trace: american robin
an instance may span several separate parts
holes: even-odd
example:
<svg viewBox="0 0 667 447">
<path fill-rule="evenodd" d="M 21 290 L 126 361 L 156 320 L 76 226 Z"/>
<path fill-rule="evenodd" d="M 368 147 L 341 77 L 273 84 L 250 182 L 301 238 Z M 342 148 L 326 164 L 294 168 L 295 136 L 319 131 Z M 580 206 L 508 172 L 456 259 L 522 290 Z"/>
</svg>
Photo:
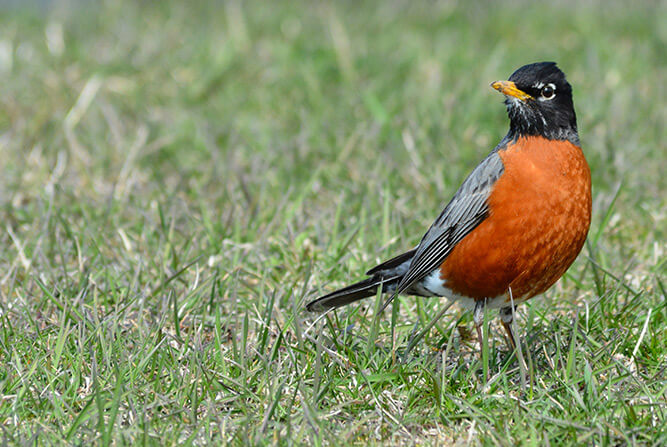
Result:
<svg viewBox="0 0 667 447">
<path fill-rule="evenodd" d="M 513 347 L 516 343 L 511 328 L 514 306 L 544 292 L 562 276 L 580 252 L 588 233 L 592 209 L 590 169 L 580 147 L 571 87 L 564 74 L 553 61 L 523 65 L 505 81 L 494 82 L 490 86 L 504 94 L 510 124 L 508 133 L 483 161 L 468 176 L 416 247 L 369 270 L 369 278 L 323 296 L 306 305 L 309 311 L 321 311 L 339 307 L 376 294 L 378 286 L 389 296 L 382 310 L 399 294 L 450 298 L 473 310 L 479 343 L 483 343 L 480 327 L 485 306 L 500 309 L 501 320 Z"/>
</svg>

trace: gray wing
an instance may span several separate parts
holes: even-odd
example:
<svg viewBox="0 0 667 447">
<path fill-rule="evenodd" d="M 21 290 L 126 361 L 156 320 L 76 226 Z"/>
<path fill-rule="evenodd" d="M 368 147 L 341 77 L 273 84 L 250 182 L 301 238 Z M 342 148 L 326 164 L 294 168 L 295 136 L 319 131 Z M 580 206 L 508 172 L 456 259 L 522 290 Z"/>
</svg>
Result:
<svg viewBox="0 0 667 447">
<path fill-rule="evenodd" d="M 487 217 L 489 212 L 487 200 L 495 183 L 504 171 L 502 160 L 498 154 L 498 150 L 502 144 L 488 155 L 472 172 L 462 184 L 452 199 L 426 233 L 417 248 L 409 268 L 399 283 L 394 293 L 385 304 L 385 307 L 396 296 L 440 266 L 458 243 Z"/>
</svg>

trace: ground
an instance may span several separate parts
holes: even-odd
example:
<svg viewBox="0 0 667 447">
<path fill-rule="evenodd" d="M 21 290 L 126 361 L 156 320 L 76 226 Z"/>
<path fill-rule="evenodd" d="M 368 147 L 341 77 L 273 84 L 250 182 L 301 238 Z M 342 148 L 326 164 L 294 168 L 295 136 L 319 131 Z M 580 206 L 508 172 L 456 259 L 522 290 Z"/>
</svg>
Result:
<svg viewBox="0 0 667 447">
<path fill-rule="evenodd" d="M 8 443 L 190 444 L 427 445 L 657 445 L 666 443 L 667 303 L 665 296 L 667 187 L 665 139 L 665 2 L 512 2 L 503 5 L 477 2 L 139 2 L 109 0 L 96 2 L 8 2 L 0 7 L 0 227 L 0 436 Z M 572 82 L 582 144 L 593 174 L 594 214 L 587 245 L 563 279 L 547 293 L 517 310 L 526 371 L 509 351 L 493 312 L 487 315 L 490 344 L 479 360 L 470 313 L 453 306 L 406 355 L 411 335 L 426 328 L 446 304 L 444 300 L 403 297 L 377 318 L 373 298 L 319 319 L 302 308 L 309 299 L 358 279 L 375 263 L 414 246 L 467 174 L 502 139 L 508 124 L 501 96 L 488 86 L 525 63 L 555 59 Z"/>
</svg>

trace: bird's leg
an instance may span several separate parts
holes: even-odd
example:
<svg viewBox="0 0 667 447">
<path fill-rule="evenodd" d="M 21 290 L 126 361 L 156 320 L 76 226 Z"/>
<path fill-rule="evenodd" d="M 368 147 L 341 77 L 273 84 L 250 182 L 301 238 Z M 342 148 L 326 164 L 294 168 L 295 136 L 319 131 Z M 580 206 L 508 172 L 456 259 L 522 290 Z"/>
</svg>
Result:
<svg viewBox="0 0 667 447">
<path fill-rule="evenodd" d="M 482 354 L 484 343 L 483 333 L 482 330 L 482 326 L 484 318 L 484 308 L 487 300 L 480 300 L 476 301 L 474 310 L 473 315 L 473 319 L 475 326 L 477 334 L 480 351 L 480 357 Z"/>
<path fill-rule="evenodd" d="M 499 312 L 502 324 L 506 332 L 513 350 L 516 350 L 516 341 L 513 329 L 512 330 L 513 314 L 515 307 L 513 310 L 512 306 L 508 306 L 500 309 L 500 312 Z"/>
<path fill-rule="evenodd" d="M 514 310 L 516 310 L 516 305 L 511 305 L 500 309 L 500 313 L 501 321 L 510 341 L 514 353 L 516 354 L 520 369 L 521 387 L 525 392 L 526 386 L 526 382 L 527 366 L 522 351 L 520 341 L 516 338 L 512 327 Z"/>
</svg>

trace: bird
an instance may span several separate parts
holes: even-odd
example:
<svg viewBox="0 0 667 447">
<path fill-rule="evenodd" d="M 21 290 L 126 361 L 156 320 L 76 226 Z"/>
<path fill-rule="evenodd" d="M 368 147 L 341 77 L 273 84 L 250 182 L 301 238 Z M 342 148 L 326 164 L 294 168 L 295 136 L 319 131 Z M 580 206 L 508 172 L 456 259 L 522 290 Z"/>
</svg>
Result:
<svg viewBox="0 0 667 447">
<path fill-rule="evenodd" d="M 428 297 L 445 297 L 472 311 L 480 349 L 484 343 L 481 326 L 485 309 L 499 309 L 499 315 L 512 347 L 516 349 L 512 323 L 516 306 L 546 291 L 566 272 L 583 247 L 590 227 L 592 208 L 591 173 L 580 143 L 571 86 L 555 62 L 539 62 L 521 66 L 505 80 L 491 83 L 491 87 L 503 94 L 509 122 L 509 130 L 496 147 L 472 170 L 416 247 L 366 271 L 368 278 L 315 299 L 306 305 L 307 310 L 317 312 L 328 311 L 377 294 L 378 290 L 389 296 L 380 312 L 399 294 Z"/>
</svg>

